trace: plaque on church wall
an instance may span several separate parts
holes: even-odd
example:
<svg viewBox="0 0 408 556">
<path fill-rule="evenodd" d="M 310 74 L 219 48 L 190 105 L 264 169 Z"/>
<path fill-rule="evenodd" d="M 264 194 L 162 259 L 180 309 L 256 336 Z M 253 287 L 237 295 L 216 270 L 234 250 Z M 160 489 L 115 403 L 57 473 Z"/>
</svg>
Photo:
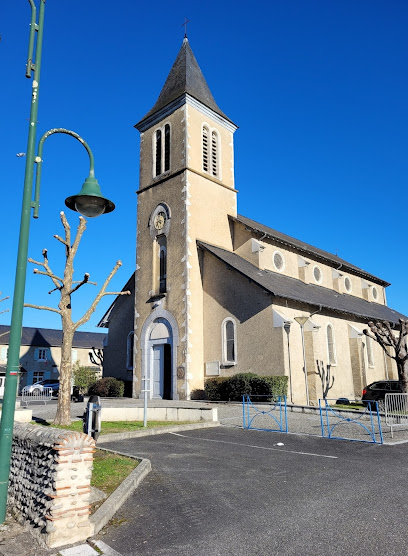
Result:
<svg viewBox="0 0 408 556">
<path fill-rule="evenodd" d="M 219 360 L 214 362 L 207 362 L 205 365 L 205 371 L 207 376 L 218 376 L 220 373 L 220 364 Z"/>
<path fill-rule="evenodd" d="M 177 378 L 182 379 L 185 377 L 185 371 L 184 367 L 180 366 L 177 369 Z"/>
</svg>

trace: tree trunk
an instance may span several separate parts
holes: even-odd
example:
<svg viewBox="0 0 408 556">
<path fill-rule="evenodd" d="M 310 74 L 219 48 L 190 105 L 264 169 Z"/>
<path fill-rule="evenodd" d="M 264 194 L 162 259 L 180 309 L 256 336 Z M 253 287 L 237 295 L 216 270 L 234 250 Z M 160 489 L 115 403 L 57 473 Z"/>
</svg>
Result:
<svg viewBox="0 0 408 556">
<path fill-rule="evenodd" d="M 406 393 L 408 393 L 408 360 L 402 361 L 398 361 L 397 359 L 396 363 L 397 363 L 398 376 L 402 391 Z"/>
<path fill-rule="evenodd" d="M 62 337 L 61 360 L 60 375 L 59 396 L 57 411 L 53 424 L 62 425 L 66 426 L 71 424 L 71 392 L 72 370 L 72 356 L 73 326 L 68 324 L 62 327 L 63 332 Z"/>
</svg>

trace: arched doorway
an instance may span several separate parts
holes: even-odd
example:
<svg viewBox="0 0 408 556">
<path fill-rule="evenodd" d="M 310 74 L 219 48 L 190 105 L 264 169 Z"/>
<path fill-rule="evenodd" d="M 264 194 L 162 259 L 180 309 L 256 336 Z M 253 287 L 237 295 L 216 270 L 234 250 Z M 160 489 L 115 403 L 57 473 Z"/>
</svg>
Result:
<svg viewBox="0 0 408 556">
<path fill-rule="evenodd" d="M 143 392 L 146 388 L 148 398 L 165 399 L 170 399 L 175 400 L 179 399 L 177 388 L 177 353 L 179 342 L 179 335 L 177 323 L 175 319 L 171 313 L 165 310 L 159 304 L 151 313 L 142 326 L 141 335 L 142 367 L 141 372 L 140 397 L 143 398 Z"/>
<path fill-rule="evenodd" d="M 150 386 L 146 385 L 150 391 L 150 398 L 172 399 L 172 332 L 170 324 L 163 318 L 158 318 L 152 324 L 148 344 L 148 349 L 150 353 L 150 373 L 147 374 L 150 376 Z"/>
</svg>

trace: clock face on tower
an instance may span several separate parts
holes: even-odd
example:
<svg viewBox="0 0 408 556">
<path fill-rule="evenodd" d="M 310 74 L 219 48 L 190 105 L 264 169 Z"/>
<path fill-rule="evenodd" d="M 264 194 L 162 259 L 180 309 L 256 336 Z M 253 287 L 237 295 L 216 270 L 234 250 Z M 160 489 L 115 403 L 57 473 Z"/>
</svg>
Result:
<svg viewBox="0 0 408 556">
<path fill-rule="evenodd" d="M 166 216 L 164 212 L 160 212 L 155 216 L 154 221 L 154 226 L 156 230 L 160 230 L 163 229 L 166 220 Z"/>
</svg>

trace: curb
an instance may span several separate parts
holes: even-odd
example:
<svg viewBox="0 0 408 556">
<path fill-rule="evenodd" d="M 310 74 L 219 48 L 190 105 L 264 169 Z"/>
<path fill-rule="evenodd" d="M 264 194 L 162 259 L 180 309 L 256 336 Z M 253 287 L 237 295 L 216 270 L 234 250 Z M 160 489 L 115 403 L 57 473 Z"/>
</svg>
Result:
<svg viewBox="0 0 408 556">
<path fill-rule="evenodd" d="M 101 435 L 98 439 L 96 447 L 102 444 L 127 439 L 161 434 L 175 432 L 205 428 L 217 427 L 221 424 L 218 422 L 212 422 L 207 422 L 197 423 L 182 425 L 166 426 L 137 431 L 131 431 L 120 433 L 113 433 L 105 435 Z"/>
<path fill-rule="evenodd" d="M 93 526 L 93 532 L 92 536 L 96 535 L 111 519 L 128 498 L 136 489 L 151 470 L 151 462 L 147 459 L 134 457 L 127 454 L 112 450 L 108 450 L 101 448 L 106 451 L 126 456 L 139 461 L 140 463 L 104 502 L 91 517 L 90 521 Z"/>
</svg>

